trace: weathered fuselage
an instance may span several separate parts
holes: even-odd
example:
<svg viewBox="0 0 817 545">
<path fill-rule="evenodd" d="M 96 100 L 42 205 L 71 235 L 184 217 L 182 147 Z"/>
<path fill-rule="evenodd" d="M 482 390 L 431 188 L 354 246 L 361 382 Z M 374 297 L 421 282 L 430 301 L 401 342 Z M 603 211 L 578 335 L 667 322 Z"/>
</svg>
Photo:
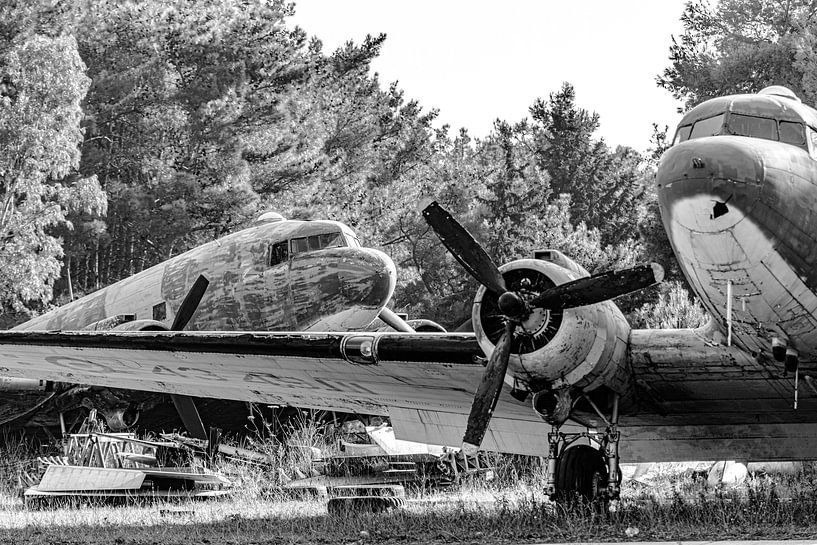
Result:
<svg viewBox="0 0 817 545">
<path fill-rule="evenodd" d="M 817 365 L 817 211 L 817 111 L 804 105 L 785 89 L 773 88 L 756 95 L 736 95 L 709 100 L 688 112 L 680 123 L 675 145 L 666 152 L 657 173 L 657 189 L 665 228 L 686 278 L 716 321 L 722 334 L 727 336 L 730 320 L 733 342 L 764 361 L 770 358 L 773 339 L 781 340 L 798 355 L 801 365 Z"/>
<path fill-rule="evenodd" d="M 20 325 L 15 330 L 80 330 L 95 322 L 119 315 L 135 315 L 136 320 L 155 320 L 169 326 L 187 292 L 199 275 L 204 275 L 210 282 L 196 313 L 187 326 L 187 330 L 258 331 L 317 330 L 322 331 L 354 330 L 369 326 L 391 297 L 395 286 L 396 272 L 391 259 L 381 251 L 361 247 L 349 228 L 339 222 L 282 220 L 263 223 L 203 245 Z"/>
</svg>

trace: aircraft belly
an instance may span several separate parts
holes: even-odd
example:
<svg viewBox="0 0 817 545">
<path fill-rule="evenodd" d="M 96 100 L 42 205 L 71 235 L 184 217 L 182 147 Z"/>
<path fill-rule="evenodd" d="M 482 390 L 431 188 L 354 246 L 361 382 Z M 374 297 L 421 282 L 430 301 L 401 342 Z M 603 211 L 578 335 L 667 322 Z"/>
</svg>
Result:
<svg viewBox="0 0 817 545">
<path fill-rule="evenodd" d="M 395 436 L 399 439 L 459 447 L 468 417 L 467 413 L 460 413 L 441 411 L 430 408 L 415 408 L 393 407 L 389 410 L 390 419 L 395 432 Z M 496 411 L 492 417 L 490 425 L 481 445 L 482 449 L 523 454 L 534 456 L 545 456 L 548 450 L 547 435 L 548 427 L 542 421 L 531 416 L 515 418 L 509 418 L 501 411 Z M 581 431 L 567 424 L 561 431 Z"/>
<path fill-rule="evenodd" d="M 358 330 L 370 324 L 376 318 L 380 311 L 380 307 L 357 306 L 351 308 L 347 308 L 334 314 L 320 317 L 317 321 L 310 325 L 305 331 L 347 331 Z"/>
<path fill-rule="evenodd" d="M 783 424 L 765 423 L 748 425 L 691 425 L 629 426 L 621 428 L 622 435 L 620 446 L 621 461 L 625 463 L 744 459 L 756 461 L 779 461 L 812 460 L 817 449 L 817 423 L 789 423 Z"/>
<path fill-rule="evenodd" d="M 817 423 L 732 425 L 664 424 L 629 425 L 620 427 L 622 437 L 618 447 L 623 463 L 743 459 L 761 461 L 784 460 L 812 460 L 817 449 Z M 394 408 L 389 413 L 397 437 L 401 439 L 444 445 L 459 437 L 467 416 L 458 414 L 429 410 Z M 525 419 L 513 419 L 495 415 L 492 419 L 491 428 L 482 443 L 486 449 L 543 457 L 547 452 L 546 432 L 541 422 Z M 583 431 L 575 426 L 565 425 L 561 431 Z"/>
<path fill-rule="evenodd" d="M 771 235 L 756 219 L 745 218 L 724 230 L 703 232 L 688 230 L 678 223 L 672 222 L 672 239 L 678 254 L 686 257 L 681 263 L 687 277 L 707 309 L 718 320 L 723 330 L 726 323 L 727 285 L 732 284 L 732 331 L 735 342 L 751 352 L 771 354 L 771 337 L 776 336 L 791 340 L 800 353 L 801 364 L 817 363 L 817 320 L 813 317 L 817 306 L 817 297 L 781 251 L 781 240 L 786 240 L 786 234 L 781 232 L 781 239 Z M 686 201 L 683 207 L 709 208 L 712 196 L 700 195 Z M 763 203 L 754 207 L 754 218 L 773 220 L 773 212 Z M 684 215 L 676 212 L 675 217 Z"/>
</svg>

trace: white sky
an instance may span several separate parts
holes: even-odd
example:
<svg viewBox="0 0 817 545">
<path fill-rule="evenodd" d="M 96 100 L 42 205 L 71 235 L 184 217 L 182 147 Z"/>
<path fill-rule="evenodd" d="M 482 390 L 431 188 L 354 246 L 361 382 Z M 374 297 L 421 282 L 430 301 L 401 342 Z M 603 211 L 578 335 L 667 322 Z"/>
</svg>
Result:
<svg viewBox="0 0 817 545">
<path fill-rule="evenodd" d="M 384 87 L 396 79 L 408 98 L 417 99 L 425 109 L 439 108 L 439 124 L 449 123 L 454 131 L 464 125 L 475 138 L 487 135 L 497 117 L 514 123 L 529 115 L 527 110 L 537 97 L 546 98 L 567 80 L 574 85 L 579 106 L 599 113 L 601 125 L 598 134 L 612 146 L 622 143 L 643 151 L 648 148 L 652 122 L 674 126 L 680 116 L 675 113 L 679 105 L 668 92 L 655 86 L 655 77 L 667 66 L 671 34 L 680 35 L 684 0 L 508 0 L 488 2 L 484 0 L 416 0 L 396 2 L 392 0 L 296 0 L 296 14 L 291 21 L 323 40 L 325 52 L 330 52 L 350 38 L 359 44 L 367 34 L 387 33 L 388 37 L 379 58 L 372 64 Z"/>
</svg>

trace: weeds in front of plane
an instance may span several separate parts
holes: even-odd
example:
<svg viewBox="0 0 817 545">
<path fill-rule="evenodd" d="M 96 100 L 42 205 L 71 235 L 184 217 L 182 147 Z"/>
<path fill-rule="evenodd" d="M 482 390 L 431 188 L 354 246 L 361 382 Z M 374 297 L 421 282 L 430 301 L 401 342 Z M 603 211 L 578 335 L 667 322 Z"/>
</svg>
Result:
<svg viewBox="0 0 817 545">
<path fill-rule="evenodd" d="M 280 490 L 280 472 L 222 461 L 219 468 L 236 483 L 233 498 L 207 502 L 155 503 L 122 507 L 74 502 L 57 508 L 27 510 L 19 497 L 21 473 L 32 452 L 32 444 L 8 436 L 0 449 L 0 542 L 37 543 L 257 543 L 335 542 L 352 543 L 473 542 L 518 541 L 693 540 L 697 539 L 811 537 L 817 533 L 817 466 L 807 464 L 802 475 L 755 475 L 739 486 L 707 488 L 706 481 L 689 470 L 668 466 L 653 475 L 649 486 L 625 481 L 622 500 L 607 514 L 589 505 L 557 506 L 544 495 L 545 473 L 540 459 L 496 456 L 494 481 L 474 479 L 443 489 L 417 487 L 408 493 L 410 501 L 405 507 L 385 514 L 354 513 L 344 517 L 328 517 L 324 499 L 292 499 Z M 328 448 L 333 444 L 333 428 L 313 419 L 294 428 L 285 443 L 257 440 L 253 447 L 261 447 L 288 471 L 307 471 L 309 463 L 304 446 Z"/>
</svg>

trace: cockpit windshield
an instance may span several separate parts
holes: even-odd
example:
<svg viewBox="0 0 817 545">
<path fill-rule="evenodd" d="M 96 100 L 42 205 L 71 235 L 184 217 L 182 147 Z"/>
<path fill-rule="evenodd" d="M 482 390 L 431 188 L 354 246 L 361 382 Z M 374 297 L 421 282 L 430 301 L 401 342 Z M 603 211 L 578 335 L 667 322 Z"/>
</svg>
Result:
<svg viewBox="0 0 817 545">
<path fill-rule="evenodd" d="M 778 134 L 777 125 L 776 120 L 768 118 L 752 116 L 743 114 L 731 113 L 727 121 L 725 133 L 738 136 L 746 136 L 772 140 L 779 140 Z"/>
<path fill-rule="evenodd" d="M 679 126 L 672 145 L 691 139 L 701 138 L 716 135 L 720 133 L 723 125 L 724 113 L 703 119 L 698 120 L 693 124 Z"/>
<path fill-rule="evenodd" d="M 689 138 L 693 139 L 716 135 L 720 133 L 723 122 L 724 114 L 719 114 L 719 115 L 696 121 L 692 127 L 692 128 Z"/>
<path fill-rule="evenodd" d="M 320 250 L 326 248 L 345 246 L 344 238 L 340 232 L 307 236 L 307 237 L 292 238 L 290 246 L 290 251 L 292 255 L 301 253 Z"/>
<path fill-rule="evenodd" d="M 342 232 L 338 231 L 336 232 L 326 233 L 294 238 L 287 241 L 282 241 L 271 245 L 269 250 L 267 264 L 270 267 L 289 260 L 290 257 L 299 254 L 335 247 L 342 247 L 347 246 L 347 242 Z"/>
<path fill-rule="evenodd" d="M 672 144 L 674 145 L 687 140 L 723 134 L 756 138 L 778 141 L 794 145 L 808 150 L 805 124 L 792 121 L 777 120 L 769 117 L 763 117 L 730 112 L 728 115 L 724 113 L 698 120 L 693 123 L 679 126 Z"/>
<path fill-rule="evenodd" d="M 795 122 L 784 121 L 780 121 L 779 126 L 779 131 L 780 141 L 801 147 L 805 147 L 806 143 L 806 133 L 804 124 Z"/>
</svg>

